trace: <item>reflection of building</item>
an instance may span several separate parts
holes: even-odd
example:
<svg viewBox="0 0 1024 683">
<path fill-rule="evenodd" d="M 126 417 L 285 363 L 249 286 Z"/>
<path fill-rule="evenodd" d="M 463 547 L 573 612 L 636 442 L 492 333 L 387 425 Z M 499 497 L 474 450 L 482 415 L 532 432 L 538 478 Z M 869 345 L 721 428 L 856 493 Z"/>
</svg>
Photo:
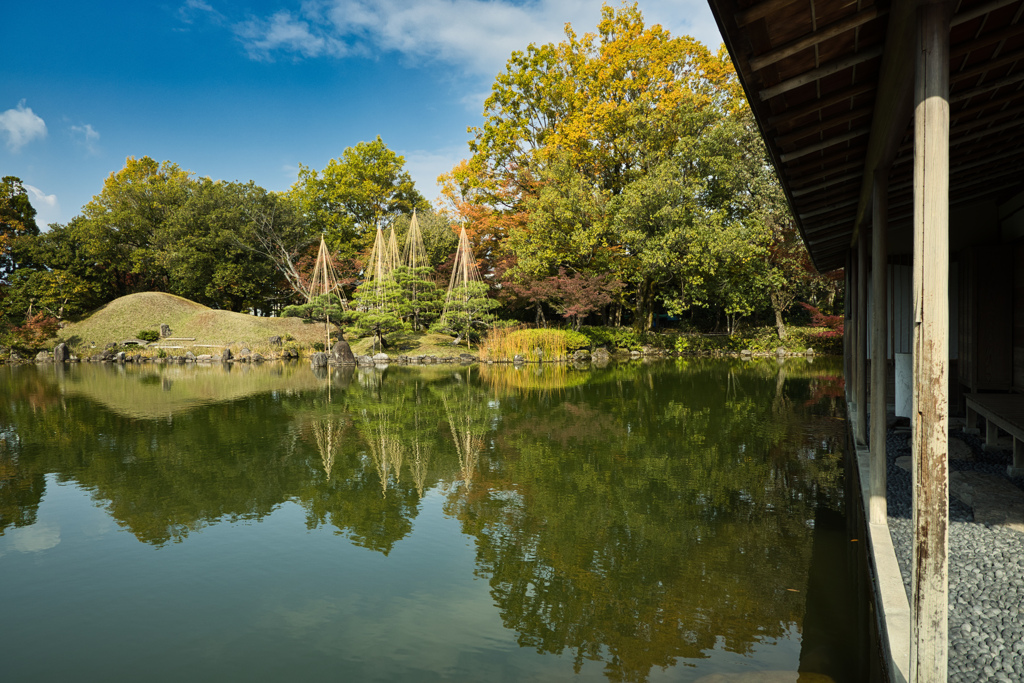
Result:
<svg viewBox="0 0 1024 683">
<path fill-rule="evenodd" d="M 948 503 L 947 422 L 949 410 L 963 412 L 966 392 L 1024 391 L 1024 297 L 1012 296 L 1024 270 L 1024 99 L 1024 6 L 1020 0 L 941 2 L 901 0 L 849 4 L 784 0 L 710 0 L 805 242 L 819 271 L 846 267 L 847 369 L 857 442 L 871 448 L 869 520 L 886 536 L 885 459 L 886 363 L 875 363 L 868 383 L 868 358 L 895 360 L 896 383 L 910 387 L 913 420 L 915 591 L 902 667 L 921 680 L 946 680 Z M 1013 467 L 1024 473 L 1024 447 L 1017 447 Z M 877 415 L 868 435 L 866 413 Z M 903 364 L 901 352 L 914 359 Z"/>
</svg>

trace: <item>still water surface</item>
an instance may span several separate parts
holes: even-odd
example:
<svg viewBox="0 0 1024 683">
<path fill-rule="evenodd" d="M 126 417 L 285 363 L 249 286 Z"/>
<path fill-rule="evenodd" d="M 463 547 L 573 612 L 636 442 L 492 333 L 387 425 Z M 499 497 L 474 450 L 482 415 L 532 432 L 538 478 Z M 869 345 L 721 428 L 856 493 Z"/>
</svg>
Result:
<svg viewBox="0 0 1024 683">
<path fill-rule="evenodd" d="M 222 681 L 335 680 L 366 681 L 726 681 L 761 671 L 775 681 L 863 681 L 862 632 L 849 567 L 855 555 L 844 519 L 840 369 L 832 359 L 786 361 L 680 361 L 589 369 L 488 366 L 344 370 L 317 377 L 306 364 L 220 367 L 83 365 L 0 368 L 0 647 L 5 681 Z"/>
</svg>

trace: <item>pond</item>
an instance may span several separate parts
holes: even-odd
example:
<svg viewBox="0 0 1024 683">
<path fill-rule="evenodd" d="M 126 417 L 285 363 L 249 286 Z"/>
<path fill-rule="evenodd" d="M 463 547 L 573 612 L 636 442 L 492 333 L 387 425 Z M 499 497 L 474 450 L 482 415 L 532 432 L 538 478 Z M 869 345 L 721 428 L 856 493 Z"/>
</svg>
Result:
<svg viewBox="0 0 1024 683">
<path fill-rule="evenodd" d="M 21 366 L 0 368 L 0 586 L 2 590 L 4 679 L 12 681 L 350 680 L 355 681 L 730 681 L 759 672 L 779 681 L 863 681 L 867 628 L 853 570 L 858 551 L 845 519 L 841 369 L 835 358 L 748 361 L 696 360 L 613 364 L 605 368 L 469 366 L 312 371 L 307 364 L 248 366 L 142 365 Z"/>
</svg>

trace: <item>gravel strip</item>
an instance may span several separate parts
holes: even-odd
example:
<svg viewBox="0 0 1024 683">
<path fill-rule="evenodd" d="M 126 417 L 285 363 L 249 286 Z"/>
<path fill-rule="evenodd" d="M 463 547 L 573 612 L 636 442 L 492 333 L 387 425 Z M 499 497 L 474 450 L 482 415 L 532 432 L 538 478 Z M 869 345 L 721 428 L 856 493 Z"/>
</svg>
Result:
<svg viewBox="0 0 1024 683">
<path fill-rule="evenodd" d="M 972 509 L 951 496 L 949 539 L 949 648 L 948 681 L 970 683 L 981 681 L 1024 682 L 1024 534 L 999 526 L 988 526 L 974 522 Z M 890 530 L 909 600 L 911 592 L 912 515 L 911 474 L 894 464 L 897 457 L 910 454 L 909 434 L 890 431 L 887 437 L 887 456 L 888 510 Z M 975 461 L 950 461 L 951 470 L 982 472 L 1006 477 L 1006 468 L 1013 458 L 1005 453 L 986 453 L 979 438 L 961 431 L 950 432 L 950 438 L 959 438 L 970 446 L 975 456 Z M 1013 482 L 1023 489 L 1024 481 L 1016 477 Z"/>
</svg>

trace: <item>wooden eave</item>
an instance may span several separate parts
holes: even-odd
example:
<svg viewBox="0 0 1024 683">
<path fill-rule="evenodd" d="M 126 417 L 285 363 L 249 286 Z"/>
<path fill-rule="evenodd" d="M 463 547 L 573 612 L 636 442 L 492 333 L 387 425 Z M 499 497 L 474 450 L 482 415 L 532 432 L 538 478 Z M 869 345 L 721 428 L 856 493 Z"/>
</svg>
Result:
<svg viewBox="0 0 1024 683">
<path fill-rule="evenodd" d="M 803 239 L 817 268 L 822 272 L 844 266 L 846 254 L 858 237 L 858 227 L 869 221 L 872 178 L 876 172 L 888 173 L 891 227 L 907 227 L 912 217 L 913 131 L 912 102 L 918 0 L 708 0 L 777 171 Z M 1012 195 L 1024 189 L 1024 0 L 952 0 L 950 7 L 950 200 L 952 204 Z"/>
</svg>

